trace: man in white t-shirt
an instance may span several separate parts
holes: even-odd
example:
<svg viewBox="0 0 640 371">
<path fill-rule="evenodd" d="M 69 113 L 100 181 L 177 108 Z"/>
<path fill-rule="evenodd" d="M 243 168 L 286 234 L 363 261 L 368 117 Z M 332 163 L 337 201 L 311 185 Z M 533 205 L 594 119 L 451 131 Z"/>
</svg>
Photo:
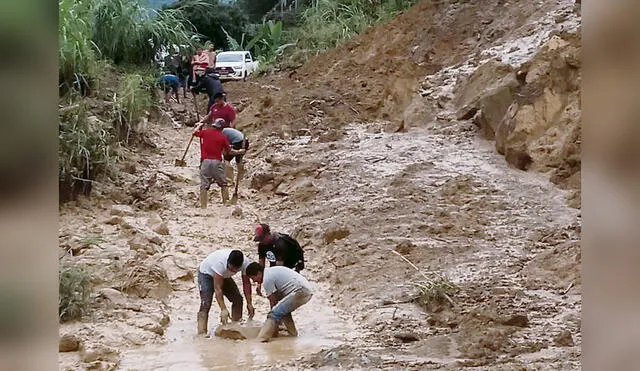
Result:
<svg viewBox="0 0 640 371">
<path fill-rule="evenodd" d="M 283 266 L 274 266 L 266 269 L 256 261 L 247 266 L 246 273 L 253 281 L 262 284 L 265 296 L 269 299 L 271 309 L 267 316 L 267 319 L 258 336 L 261 342 L 268 342 L 275 334 L 281 321 L 285 324 L 287 330 L 291 336 L 297 336 L 297 330 L 291 314 L 294 310 L 308 302 L 312 296 L 312 290 L 310 284 L 304 277 L 294 270 Z"/>
<path fill-rule="evenodd" d="M 251 282 L 245 272 L 251 262 L 240 250 L 220 249 L 210 254 L 200 265 L 198 271 L 198 283 L 201 302 L 198 314 L 198 334 L 206 334 L 208 330 L 208 315 L 211 307 L 214 294 L 221 311 L 220 315 L 221 323 L 226 325 L 230 316 L 225 304 L 223 294 L 232 304 L 231 321 L 239 321 L 242 317 L 242 309 L 243 299 L 233 278 L 236 273 L 242 270 L 243 291 L 247 301 L 247 309 L 250 320 L 254 315 L 255 311 L 252 304 L 251 289 Z"/>
</svg>

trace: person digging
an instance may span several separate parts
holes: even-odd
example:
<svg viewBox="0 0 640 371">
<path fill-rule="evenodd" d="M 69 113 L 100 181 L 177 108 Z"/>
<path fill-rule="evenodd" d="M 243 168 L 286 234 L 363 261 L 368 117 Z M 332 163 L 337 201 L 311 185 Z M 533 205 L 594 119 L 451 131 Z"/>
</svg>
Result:
<svg viewBox="0 0 640 371">
<path fill-rule="evenodd" d="M 208 255 L 198 268 L 198 286 L 201 300 L 197 318 L 197 335 L 208 334 L 208 318 L 214 295 L 220 309 L 220 320 L 222 324 L 227 324 L 230 319 L 235 322 L 239 321 L 242 317 L 242 309 L 243 299 L 235 282 L 232 277 L 242 270 L 243 291 L 247 302 L 247 310 L 249 319 L 253 318 L 255 311 L 252 303 L 251 290 L 251 282 L 247 275 L 246 270 L 251 262 L 240 250 L 220 249 Z M 232 304 L 230 315 L 224 301 L 225 296 Z"/>
<path fill-rule="evenodd" d="M 265 323 L 261 329 L 258 338 L 261 342 L 268 342 L 271 338 L 275 336 L 280 323 L 283 322 L 288 332 L 291 336 L 297 336 L 298 334 L 292 315 L 293 311 L 305 304 L 312 298 L 313 294 L 310 283 L 304 277 L 292 269 L 282 266 L 274 266 L 266 269 L 260 264 L 256 262 L 251 262 L 246 269 L 246 273 L 249 278 L 258 284 L 262 284 L 265 290 L 265 294 L 268 298 L 270 303 L 270 309 Z"/>
<path fill-rule="evenodd" d="M 211 124 L 206 123 L 206 118 L 195 127 L 192 135 L 201 139 L 200 146 L 201 153 L 200 176 L 201 181 L 200 188 L 200 205 L 202 209 L 206 209 L 208 200 L 208 192 L 213 181 L 220 186 L 221 190 L 222 201 L 225 205 L 229 203 L 229 198 L 228 187 L 224 179 L 223 154 L 237 155 L 245 153 L 245 150 L 235 150 L 231 149 L 229 142 L 222 132 L 222 128 L 224 125 L 224 119 L 217 119 Z M 208 126 L 204 127 L 205 123 Z"/>
<path fill-rule="evenodd" d="M 228 185 L 235 183 L 236 187 L 232 200 L 233 203 L 237 200 L 238 194 L 237 196 L 238 183 L 244 175 L 245 171 L 243 159 L 245 155 L 232 155 L 228 154 L 224 156 L 224 165 L 226 181 Z M 226 136 L 234 150 L 239 150 L 244 149 L 245 151 L 249 149 L 249 142 L 241 131 L 230 127 L 226 127 L 222 129 L 222 133 Z M 231 163 L 234 159 L 237 166 L 237 177 L 234 182 L 234 170 Z"/>
<path fill-rule="evenodd" d="M 255 227 L 254 241 L 258 242 L 258 254 L 259 262 L 263 267 L 268 259 L 271 267 L 276 266 L 283 266 L 294 270 L 298 273 L 304 269 L 304 252 L 299 243 L 294 238 L 287 234 L 276 232 L 271 232 L 269 225 L 262 223 Z M 256 288 L 257 295 L 262 295 L 261 290 L 261 284 L 258 284 Z"/>
</svg>

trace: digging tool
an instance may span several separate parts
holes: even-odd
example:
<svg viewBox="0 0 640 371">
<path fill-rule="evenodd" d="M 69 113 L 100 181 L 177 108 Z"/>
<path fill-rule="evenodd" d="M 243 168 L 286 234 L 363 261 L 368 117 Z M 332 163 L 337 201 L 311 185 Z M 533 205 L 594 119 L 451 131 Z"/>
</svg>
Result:
<svg viewBox="0 0 640 371">
<path fill-rule="evenodd" d="M 238 170 L 236 177 L 234 192 L 231 200 L 231 204 L 235 204 L 237 203 L 238 195 L 238 187 L 240 179 L 239 174 L 240 176 L 240 172 Z"/>
<path fill-rule="evenodd" d="M 192 93 L 193 100 L 196 113 L 196 117 L 198 121 L 200 121 L 199 112 L 197 103 L 197 99 L 196 94 Z"/>
<path fill-rule="evenodd" d="M 176 166 L 185 167 L 186 165 L 186 163 L 185 158 L 189 148 L 193 140 L 194 135 L 191 135 L 189 142 L 181 159 L 176 159 L 174 165 Z"/>
</svg>

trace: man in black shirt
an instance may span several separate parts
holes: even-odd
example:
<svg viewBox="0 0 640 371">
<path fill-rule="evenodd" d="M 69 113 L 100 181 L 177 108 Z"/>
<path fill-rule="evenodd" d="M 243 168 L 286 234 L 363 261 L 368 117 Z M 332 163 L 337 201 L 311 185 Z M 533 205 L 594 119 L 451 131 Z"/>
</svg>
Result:
<svg viewBox="0 0 640 371">
<path fill-rule="evenodd" d="M 259 224 L 255 230 L 254 241 L 259 242 L 258 247 L 258 251 L 259 263 L 264 267 L 267 259 L 270 263 L 270 266 L 281 265 L 293 269 L 298 273 L 304 269 L 304 252 L 299 244 L 294 238 L 287 234 L 270 231 L 270 226 L 266 224 Z M 258 285 L 257 292 L 260 296 L 261 290 L 261 285 Z"/>
<path fill-rule="evenodd" d="M 225 95 L 224 89 L 222 84 L 217 74 L 212 73 L 210 74 L 206 74 L 198 78 L 195 86 L 190 90 L 195 94 L 206 92 L 209 97 L 207 112 L 209 112 L 212 105 L 214 104 L 216 95 L 221 93 L 221 94 Z"/>
</svg>

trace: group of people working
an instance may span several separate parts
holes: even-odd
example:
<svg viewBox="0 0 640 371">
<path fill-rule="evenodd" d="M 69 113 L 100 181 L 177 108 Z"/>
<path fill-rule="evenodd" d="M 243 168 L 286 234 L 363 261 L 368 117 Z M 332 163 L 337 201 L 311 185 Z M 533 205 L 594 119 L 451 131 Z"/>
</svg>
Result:
<svg viewBox="0 0 640 371">
<path fill-rule="evenodd" d="M 292 336 L 297 336 L 298 332 L 292 316 L 292 312 L 309 301 L 313 295 L 312 289 L 307 279 L 300 274 L 304 267 L 304 252 L 298 242 L 288 234 L 272 232 L 268 224 L 260 224 L 255 228 L 254 241 L 258 242 L 258 262 L 253 262 L 238 249 L 220 249 L 210 254 L 200 265 L 198 271 L 198 284 L 201 301 L 197 319 L 197 334 L 207 334 L 209 313 L 215 296 L 220 312 L 220 322 L 225 325 L 229 320 L 238 321 L 242 320 L 243 304 L 243 297 L 232 277 L 241 271 L 244 297 L 247 303 L 247 314 L 251 320 L 255 314 L 252 298 L 251 281 L 257 283 L 256 294 L 268 298 L 270 306 L 270 310 L 258 336 L 259 341 L 266 342 L 278 334 L 280 324 L 284 325 L 286 331 Z M 224 296 L 231 302 L 231 312 L 227 309 Z M 271 265 L 265 268 L 266 261 Z"/>
</svg>

